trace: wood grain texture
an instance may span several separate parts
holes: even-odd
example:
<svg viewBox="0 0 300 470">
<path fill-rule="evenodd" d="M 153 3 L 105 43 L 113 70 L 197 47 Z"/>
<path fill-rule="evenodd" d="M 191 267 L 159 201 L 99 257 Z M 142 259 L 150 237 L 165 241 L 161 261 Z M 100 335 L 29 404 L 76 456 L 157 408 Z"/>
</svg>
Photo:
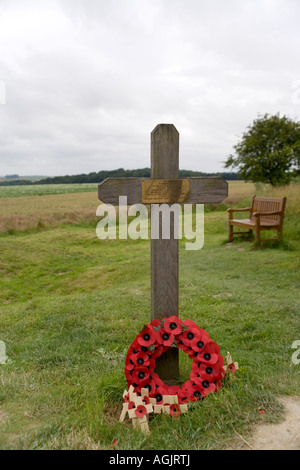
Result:
<svg viewBox="0 0 300 470">
<path fill-rule="evenodd" d="M 151 177 L 158 179 L 177 179 L 179 176 L 179 133 L 173 124 L 160 124 L 152 131 L 151 136 Z"/>
<path fill-rule="evenodd" d="M 150 183 L 154 179 L 144 178 L 108 178 L 99 184 L 98 189 L 98 198 L 106 204 L 119 205 L 119 196 L 127 196 L 127 204 L 130 205 L 138 203 L 143 203 L 142 192 L 142 184 L 144 180 Z M 174 197 L 170 199 L 169 203 L 179 202 L 200 204 L 211 203 L 220 203 L 227 197 L 228 191 L 228 185 L 226 181 L 219 177 L 213 177 L 209 178 L 201 177 L 196 177 L 194 178 L 178 178 L 179 181 L 189 182 L 190 191 L 189 192 L 189 197 L 186 197 L 182 200 L 176 201 Z M 162 198 L 157 197 L 154 203 L 165 203 L 166 199 L 162 193 Z M 176 178 L 160 178 L 166 180 L 166 186 Z"/>
<path fill-rule="evenodd" d="M 159 238 L 151 240 L 151 319 L 159 319 L 174 315 L 178 316 L 178 295 L 179 283 L 178 260 L 178 240 L 173 238 L 174 234 L 174 220 L 172 217 L 170 231 L 172 237 L 168 240 Z M 179 135 L 174 125 L 162 124 L 155 128 L 151 134 L 151 177 L 158 179 L 177 179 L 179 175 Z M 179 354 L 177 348 L 171 348 L 156 360 L 156 371 L 163 380 L 168 383 L 179 376 Z"/>
<path fill-rule="evenodd" d="M 98 185 L 98 199 L 107 204 L 111 204 L 116 206 L 119 205 L 119 196 L 127 196 L 127 204 L 131 205 L 142 202 L 142 182 L 145 178 L 133 178 L 128 177 L 124 178 L 108 178 L 106 179 Z"/>
<path fill-rule="evenodd" d="M 228 193 L 228 185 L 227 181 L 220 177 L 202 177 L 204 178 L 198 177 L 194 178 L 190 178 L 190 203 L 197 203 L 201 204 L 210 203 L 219 203 L 223 201 L 227 197 Z"/>
</svg>

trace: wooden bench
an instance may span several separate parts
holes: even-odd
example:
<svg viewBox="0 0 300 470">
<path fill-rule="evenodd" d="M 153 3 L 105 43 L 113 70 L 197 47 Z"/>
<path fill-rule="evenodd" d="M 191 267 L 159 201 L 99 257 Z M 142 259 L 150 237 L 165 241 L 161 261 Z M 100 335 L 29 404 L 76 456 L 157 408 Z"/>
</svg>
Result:
<svg viewBox="0 0 300 470">
<path fill-rule="evenodd" d="M 256 239 L 259 246 L 261 241 L 278 240 L 281 238 L 284 213 L 286 202 L 286 197 L 278 198 L 270 198 L 256 197 L 255 194 L 252 198 L 252 203 L 250 208 L 234 209 L 230 208 L 226 210 L 229 212 L 229 242 L 233 242 L 233 236 L 237 234 L 243 234 L 247 233 L 243 231 L 237 232 L 233 232 L 233 226 L 236 226 L 247 229 L 249 233 L 253 233 L 253 229 L 256 234 Z M 261 239 L 260 232 L 263 230 L 277 230 L 278 234 L 277 238 L 267 239 Z M 250 213 L 249 218 L 241 219 L 233 219 L 233 212 L 248 212 Z"/>
</svg>

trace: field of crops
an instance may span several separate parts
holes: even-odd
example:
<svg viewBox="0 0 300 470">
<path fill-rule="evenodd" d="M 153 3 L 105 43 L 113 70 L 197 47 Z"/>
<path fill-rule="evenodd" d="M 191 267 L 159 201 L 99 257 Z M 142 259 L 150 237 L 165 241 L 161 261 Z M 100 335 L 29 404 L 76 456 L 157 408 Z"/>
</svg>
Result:
<svg viewBox="0 0 300 470">
<path fill-rule="evenodd" d="M 0 186 L 0 198 L 22 197 L 27 196 L 32 196 L 51 195 L 71 193 L 91 192 L 97 190 L 97 183 L 82 183 L 80 184 L 51 184 L 31 185 L 9 186 Z"/>
<path fill-rule="evenodd" d="M 54 185 L 33 185 L 14 187 L 0 187 L 0 233 L 12 233 L 16 231 L 37 230 L 53 227 L 63 224 L 72 224 L 96 222 L 96 210 L 99 204 L 97 193 L 97 184 L 58 184 Z M 254 184 L 240 181 L 229 181 L 229 187 L 228 198 L 220 205 L 211 206 L 206 204 L 205 208 L 206 212 L 213 210 L 224 210 L 228 207 L 242 207 L 250 204 L 252 194 L 279 197 L 283 195 L 287 196 L 287 207 L 286 211 L 287 215 L 298 213 L 300 206 L 300 195 L 299 184 L 291 184 L 286 188 L 255 187 Z"/>
</svg>

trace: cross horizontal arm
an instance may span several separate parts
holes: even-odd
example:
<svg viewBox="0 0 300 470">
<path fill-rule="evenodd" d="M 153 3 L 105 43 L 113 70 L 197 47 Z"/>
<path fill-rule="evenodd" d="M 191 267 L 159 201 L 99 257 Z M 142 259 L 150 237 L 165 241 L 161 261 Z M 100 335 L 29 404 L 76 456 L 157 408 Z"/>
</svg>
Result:
<svg viewBox="0 0 300 470">
<path fill-rule="evenodd" d="M 194 178 L 189 178 L 191 186 L 190 203 L 209 204 L 217 203 L 221 203 L 228 195 L 228 183 L 223 178 L 219 177 L 196 177 Z"/>
<path fill-rule="evenodd" d="M 101 182 L 98 186 L 98 199 L 107 204 L 111 204 L 115 206 L 119 206 L 119 196 L 127 196 L 127 204 L 130 205 L 142 202 L 142 191 L 141 187 L 142 181 L 146 178 L 123 177 L 125 178 L 108 178 Z"/>
<path fill-rule="evenodd" d="M 98 189 L 98 198 L 106 204 L 119 205 L 119 196 L 127 196 L 127 204 L 130 205 L 138 203 L 153 204 L 172 203 L 197 203 L 201 204 L 208 203 L 220 203 L 228 196 L 228 184 L 222 177 L 211 177 L 207 178 L 203 177 L 168 179 L 134 178 L 125 177 L 127 178 L 108 178 L 99 184 Z"/>
</svg>

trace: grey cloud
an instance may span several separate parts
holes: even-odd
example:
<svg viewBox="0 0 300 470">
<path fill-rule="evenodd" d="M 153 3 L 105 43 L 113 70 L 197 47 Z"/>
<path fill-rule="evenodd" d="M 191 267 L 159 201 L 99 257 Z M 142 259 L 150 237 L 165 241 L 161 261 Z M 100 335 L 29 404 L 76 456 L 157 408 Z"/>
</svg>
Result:
<svg viewBox="0 0 300 470">
<path fill-rule="evenodd" d="M 0 77 L 7 85 L 7 105 L 0 105 L 0 173 L 39 174 L 51 175 L 94 171 L 119 167 L 131 168 L 149 166 L 150 132 L 159 122 L 173 122 L 180 133 L 180 167 L 206 171 L 222 170 L 222 164 L 238 137 L 258 113 L 284 113 L 299 119 L 299 106 L 292 102 L 292 82 L 300 78 L 297 58 L 300 42 L 298 23 L 300 4 L 292 0 L 216 1 L 209 2 L 169 0 L 64 0 L 15 2 L 2 1 L 0 8 Z"/>
</svg>

